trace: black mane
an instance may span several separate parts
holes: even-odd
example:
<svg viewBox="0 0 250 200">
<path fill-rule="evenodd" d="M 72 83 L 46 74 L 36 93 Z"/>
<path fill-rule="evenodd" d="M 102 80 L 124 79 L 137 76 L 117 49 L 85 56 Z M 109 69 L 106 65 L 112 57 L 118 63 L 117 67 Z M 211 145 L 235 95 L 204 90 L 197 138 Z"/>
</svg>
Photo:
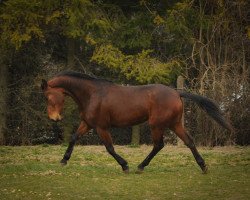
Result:
<svg viewBox="0 0 250 200">
<path fill-rule="evenodd" d="M 66 70 L 68 71 L 63 71 L 57 74 L 56 77 L 63 76 L 67 76 L 75 78 L 88 80 L 99 81 L 103 81 L 112 83 L 111 82 L 111 81 L 104 79 L 102 79 L 95 77 L 85 74 L 73 71 L 70 71 Z"/>
</svg>

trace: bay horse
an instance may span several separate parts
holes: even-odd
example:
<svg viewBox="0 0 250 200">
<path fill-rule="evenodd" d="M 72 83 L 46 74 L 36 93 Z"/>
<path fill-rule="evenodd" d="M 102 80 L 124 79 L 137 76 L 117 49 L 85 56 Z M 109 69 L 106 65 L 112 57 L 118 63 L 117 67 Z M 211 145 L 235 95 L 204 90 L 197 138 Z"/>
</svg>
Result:
<svg viewBox="0 0 250 200">
<path fill-rule="evenodd" d="M 207 167 L 204 160 L 198 152 L 191 136 L 185 130 L 181 121 L 183 110 L 183 105 L 181 97 L 194 101 L 216 121 L 226 129 L 231 130 L 231 125 L 226 121 L 217 105 L 211 100 L 202 96 L 181 91 L 177 91 L 171 88 L 161 84 L 154 84 L 138 86 L 126 86 L 118 85 L 109 81 L 92 77 L 88 75 L 70 71 L 63 71 L 48 81 L 42 80 L 41 88 L 47 100 L 47 110 L 49 118 L 54 121 L 58 121 L 62 119 L 62 112 L 66 95 L 71 96 L 79 108 L 81 122 L 76 132 L 72 136 L 67 149 L 61 161 L 61 165 L 66 165 L 71 156 L 75 143 L 79 137 L 87 133 L 90 129 L 95 128 L 98 134 L 102 140 L 107 150 L 121 166 L 123 171 L 126 173 L 129 171 L 128 162 L 115 152 L 109 129 L 111 127 L 121 127 L 132 126 L 147 121 L 150 126 L 153 144 L 153 149 L 149 154 L 138 166 L 138 172 L 142 172 L 152 159 L 164 146 L 163 138 L 164 130 L 168 128 L 175 132 L 177 135 L 191 151 L 197 163 L 205 174 Z"/>
</svg>

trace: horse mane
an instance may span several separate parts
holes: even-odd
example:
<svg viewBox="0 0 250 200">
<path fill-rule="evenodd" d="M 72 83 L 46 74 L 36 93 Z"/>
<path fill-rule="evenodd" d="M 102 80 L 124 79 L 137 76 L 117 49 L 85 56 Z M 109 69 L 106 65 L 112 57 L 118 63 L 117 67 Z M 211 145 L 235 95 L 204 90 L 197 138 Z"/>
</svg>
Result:
<svg viewBox="0 0 250 200">
<path fill-rule="evenodd" d="M 66 70 L 67 71 L 63 71 L 57 74 L 55 77 L 64 76 L 72 77 L 75 78 L 87 80 L 107 82 L 111 83 L 113 82 L 105 79 L 102 79 L 95 77 L 89 75 L 74 71 Z"/>
</svg>

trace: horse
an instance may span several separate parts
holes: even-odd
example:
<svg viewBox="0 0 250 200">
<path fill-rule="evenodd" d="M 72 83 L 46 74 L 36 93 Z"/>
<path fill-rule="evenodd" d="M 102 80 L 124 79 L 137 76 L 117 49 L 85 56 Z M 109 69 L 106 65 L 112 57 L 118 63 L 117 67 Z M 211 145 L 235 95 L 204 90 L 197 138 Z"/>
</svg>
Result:
<svg viewBox="0 0 250 200">
<path fill-rule="evenodd" d="M 95 128 L 98 134 L 106 148 L 107 152 L 117 161 L 125 173 L 129 173 L 129 167 L 127 161 L 115 152 L 109 128 L 114 127 L 123 127 L 136 125 L 147 121 L 150 127 L 153 145 L 153 149 L 143 161 L 138 166 L 138 172 L 142 172 L 154 157 L 164 146 L 163 135 L 166 128 L 172 130 L 184 143 L 191 151 L 196 161 L 204 174 L 208 169 L 203 158 L 198 151 L 191 136 L 186 131 L 182 123 L 183 103 L 181 98 L 185 98 L 194 102 L 217 122 L 226 129 L 232 130 L 231 124 L 227 122 L 217 104 L 212 100 L 202 96 L 173 89 L 162 84 L 153 84 L 138 86 L 127 86 L 119 85 L 107 80 L 97 78 L 84 74 L 72 71 L 63 71 L 56 75 L 49 81 L 42 79 L 41 88 L 47 100 L 47 110 L 48 116 L 51 120 L 56 121 L 62 120 L 62 113 L 64 105 L 65 96 L 70 96 L 78 106 L 80 115 L 80 124 L 76 132 L 72 135 L 66 151 L 61 161 L 61 165 L 66 165 L 71 156 L 75 144 L 78 138 L 87 133 L 91 129 Z"/>
</svg>

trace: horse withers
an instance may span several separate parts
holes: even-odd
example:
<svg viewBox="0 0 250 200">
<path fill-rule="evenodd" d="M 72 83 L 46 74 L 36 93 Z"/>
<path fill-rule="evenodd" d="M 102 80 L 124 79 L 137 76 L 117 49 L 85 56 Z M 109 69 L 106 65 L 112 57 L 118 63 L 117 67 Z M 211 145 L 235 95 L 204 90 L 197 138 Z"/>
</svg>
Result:
<svg viewBox="0 0 250 200">
<path fill-rule="evenodd" d="M 128 162 L 115 152 L 111 136 L 109 131 L 110 127 L 123 127 L 135 125 L 147 121 L 150 126 L 153 144 L 153 149 L 149 154 L 138 166 L 138 172 L 142 172 L 152 159 L 164 146 L 163 138 L 164 130 L 168 128 L 175 132 L 178 137 L 189 147 L 196 161 L 204 173 L 207 172 L 207 167 L 203 159 L 197 150 L 192 138 L 185 130 L 181 121 L 183 110 L 183 105 L 181 97 L 194 101 L 216 121 L 226 129 L 231 130 L 231 125 L 226 121 L 217 105 L 211 100 L 202 96 L 179 91 L 173 89 L 161 84 L 154 84 L 139 86 L 121 86 L 106 80 L 94 78 L 85 74 L 69 71 L 65 71 L 58 74 L 49 81 L 42 80 L 41 88 L 47 100 L 47 110 L 49 118 L 54 121 L 58 121 L 62 119 L 62 112 L 64 104 L 64 100 L 66 95 L 71 97 L 79 107 L 80 117 L 81 121 L 76 133 L 72 135 L 69 145 L 61 161 L 64 166 L 70 158 L 77 139 L 81 136 L 87 133 L 90 129 L 95 128 L 98 134 L 102 140 L 107 150 L 121 166 L 124 172 L 129 172 Z"/>
</svg>

